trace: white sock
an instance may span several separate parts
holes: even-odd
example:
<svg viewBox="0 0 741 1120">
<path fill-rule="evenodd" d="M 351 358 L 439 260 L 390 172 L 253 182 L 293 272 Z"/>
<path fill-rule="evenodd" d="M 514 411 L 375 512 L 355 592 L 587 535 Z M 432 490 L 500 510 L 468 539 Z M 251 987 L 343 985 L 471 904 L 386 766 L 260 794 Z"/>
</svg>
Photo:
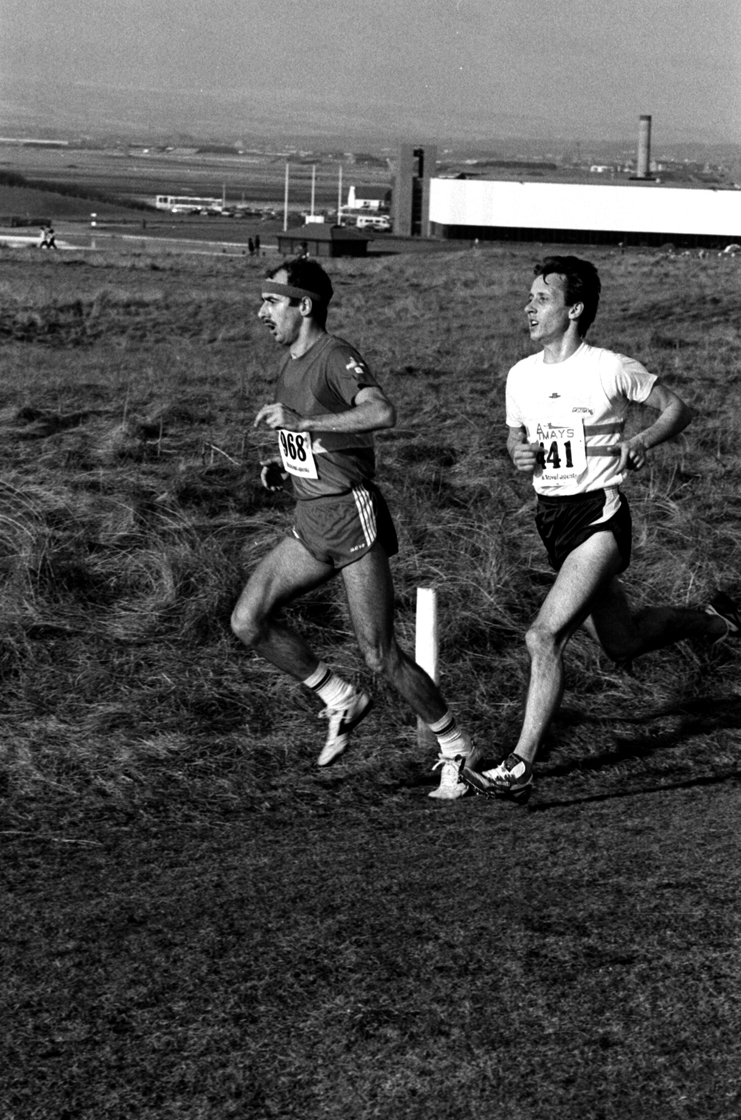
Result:
<svg viewBox="0 0 741 1120">
<path fill-rule="evenodd" d="M 450 758 L 461 756 L 466 757 L 470 751 L 470 740 L 463 730 L 458 726 L 454 716 L 448 711 L 440 720 L 428 725 L 437 738 L 443 756 Z"/>
<path fill-rule="evenodd" d="M 351 685 L 329 669 L 325 663 L 320 662 L 317 670 L 301 683 L 319 696 L 326 706 L 331 708 L 340 707 L 352 696 L 355 690 Z"/>
</svg>

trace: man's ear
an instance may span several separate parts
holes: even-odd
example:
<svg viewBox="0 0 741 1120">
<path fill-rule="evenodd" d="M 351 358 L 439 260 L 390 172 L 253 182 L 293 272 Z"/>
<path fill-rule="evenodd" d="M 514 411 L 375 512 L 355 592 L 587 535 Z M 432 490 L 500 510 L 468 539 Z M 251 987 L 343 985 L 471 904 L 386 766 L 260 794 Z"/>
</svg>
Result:
<svg viewBox="0 0 741 1120">
<path fill-rule="evenodd" d="M 569 318 L 576 321 L 583 313 L 585 309 L 583 302 L 577 302 L 571 306 L 568 311 Z"/>
</svg>

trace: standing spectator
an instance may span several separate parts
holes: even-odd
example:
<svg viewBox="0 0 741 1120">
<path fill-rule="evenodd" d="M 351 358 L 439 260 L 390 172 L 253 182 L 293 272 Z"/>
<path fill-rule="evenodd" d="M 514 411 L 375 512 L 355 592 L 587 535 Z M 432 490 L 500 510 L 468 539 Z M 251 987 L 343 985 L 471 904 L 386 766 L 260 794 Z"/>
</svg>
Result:
<svg viewBox="0 0 741 1120">
<path fill-rule="evenodd" d="M 57 249 L 55 238 L 55 233 L 51 223 L 49 223 L 41 228 L 40 240 L 38 247 L 44 249 Z"/>
</svg>

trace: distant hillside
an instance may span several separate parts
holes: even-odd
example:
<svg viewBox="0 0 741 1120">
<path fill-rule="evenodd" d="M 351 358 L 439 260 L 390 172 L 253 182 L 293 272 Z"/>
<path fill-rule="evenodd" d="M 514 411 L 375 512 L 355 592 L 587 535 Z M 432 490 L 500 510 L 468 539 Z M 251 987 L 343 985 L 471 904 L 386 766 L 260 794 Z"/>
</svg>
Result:
<svg viewBox="0 0 741 1120">
<path fill-rule="evenodd" d="M 93 211 L 102 219 L 112 219 L 131 212 L 133 204 L 119 202 L 93 190 L 87 192 L 82 188 L 60 186 L 29 180 L 17 173 L 0 171 L 0 219 L 6 222 L 10 218 L 45 218 L 55 220 L 88 218 Z"/>
<path fill-rule="evenodd" d="M 97 213 L 101 219 L 113 219 L 120 216 L 123 208 L 113 204 L 109 205 L 77 197 L 63 195 L 50 191 L 19 187 L 7 187 L 0 184 L 0 221 L 7 224 L 8 218 L 44 218 L 52 220 L 76 220 L 89 219 L 91 212 Z"/>
</svg>

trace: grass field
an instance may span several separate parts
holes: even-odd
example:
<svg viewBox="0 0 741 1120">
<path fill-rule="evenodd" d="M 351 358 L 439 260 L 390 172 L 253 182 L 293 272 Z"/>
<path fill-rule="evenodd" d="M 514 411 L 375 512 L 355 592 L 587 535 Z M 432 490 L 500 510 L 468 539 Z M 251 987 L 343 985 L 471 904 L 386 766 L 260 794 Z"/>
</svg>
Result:
<svg viewBox="0 0 741 1120">
<path fill-rule="evenodd" d="M 255 318 L 262 263 L 245 259 L 1 251 L 0 526 L 0 737 L 7 900 L 1 921 L 10 964 L 6 993 L 9 1046 L 0 1074 L 2 1120 L 253 1117 L 516 1120 L 642 1116 L 735 1120 L 741 1113 L 739 1078 L 739 647 L 682 645 L 618 669 L 582 635 L 570 647 L 566 695 L 526 810 L 475 800 L 440 806 L 428 800 L 434 759 L 417 745 L 414 718 L 381 682 L 372 682 L 378 705 L 345 760 L 325 773 L 315 767 L 322 732 L 311 698 L 236 645 L 227 621 L 246 572 L 287 527 L 290 507 L 258 486 L 258 464 L 271 438 L 250 428 L 255 410 L 269 398 L 278 354 Z M 537 246 L 505 247 L 331 262 L 337 295 L 329 325 L 363 351 L 400 411 L 398 429 L 379 437 L 379 475 L 397 520 L 402 550 L 394 563 L 400 638 L 412 649 L 415 587 L 436 586 L 441 605 L 442 688 L 495 759 L 514 741 L 527 672 L 522 636 L 551 580 L 532 522 L 532 491 L 504 455 L 504 381 L 508 367 L 530 349 L 521 313 Z M 739 265 L 733 259 L 590 250 L 606 290 L 591 341 L 638 356 L 696 408 L 695 423 L 630 482 L 636 548 L 628 585 L 636 603 L 703 603 L 717 585 L 741 591 Z M 366 683 L 342 599 L 330 588 L 291 610 L 295 622 L 332 664 Z"/>
</svg>

